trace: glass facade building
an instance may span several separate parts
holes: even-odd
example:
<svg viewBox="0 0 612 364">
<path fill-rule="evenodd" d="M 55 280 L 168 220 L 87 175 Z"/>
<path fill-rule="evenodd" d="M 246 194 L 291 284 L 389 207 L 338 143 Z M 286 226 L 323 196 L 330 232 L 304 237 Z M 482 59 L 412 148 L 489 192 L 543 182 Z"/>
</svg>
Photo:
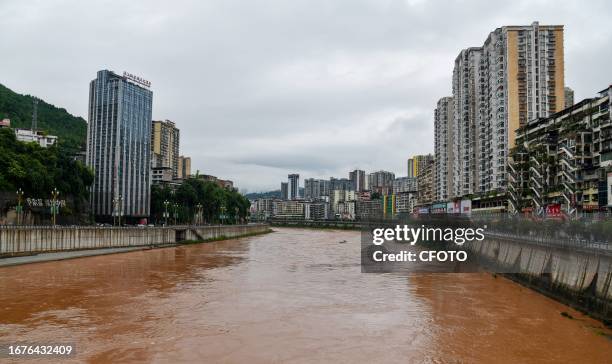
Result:
<svg viewBox="0 0 612 364">
<path fill-rule="evenodd" d="M 90 198 L 93 213 L 98 217 L 121 216 L 140 218 L 150 216 L 150 175 L 152 108 L 152 91 L 128 77 L 119 75 L 111 71 L 103 70 L 97 73 L 97 78 L 90 82 L 87 146 L 87 165 L 93 169 L 95 175 Z"/>
</svg>

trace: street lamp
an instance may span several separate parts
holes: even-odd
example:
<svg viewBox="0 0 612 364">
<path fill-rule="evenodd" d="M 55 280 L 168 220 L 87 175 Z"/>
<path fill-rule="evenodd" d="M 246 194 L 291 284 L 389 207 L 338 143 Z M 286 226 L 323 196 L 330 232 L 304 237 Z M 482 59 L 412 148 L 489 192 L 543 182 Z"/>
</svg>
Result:
<svg viewBox="0 0 612 364">
<path fill-rule="evenodd" d="M 224 224 L 226 208 L 225 206 L 221 206 L 221 224 Z"/>
<path fill-rule="evenodd" d="M 52 223 L 55 227 L 56 223 L 56 216 L 59 212 L 59 205 L 57 199 L 59 195 L 59 191 L 55 188 L 54 188 L 51 193 L 53 198 L 52 201 L 51 211 L 52 213 Z"/>
<path fill-rule="evenodd" d="M 196 206 L 196 225 L 202 225 L 203 219 L 203 215 L 202 217 L 203 211 L 203 205 L 200 203 L 199 202 Z"/>
<path fill-rule="evenodd" d="M 168 223 L 168 216 L 169 218 L 168 209 L 168 205 L 171 203 L 167 200 L 165 200 L 164 203 L 165 212 L 164 212 L 163 216 L 165 220 L 165 225 L 169 224 Z"/>
<path fill-rule="evenodd" d="M 114 223 L 117 223 L 117 219 L 118 221 L 118 226 L 121 226 L 121 221 L 123 205 L 122 202 L 123 200 L 121 195 L 120 194 L 117 198 L 113 199 L 114 213 Z"/>
<path fill-rule="evenodd" d="M 239 214 L 239 208 L 237 207 L 235 207 L 235 215 L 236 225 L 238 224 Z"/>
<path fill-rule="evenodd" d="M 22 200 L 24 193 L 21 188 L 19 188 L 16 193 L 17 195 L 17 205 L 16 209 L 17 217 L 17 223 L 19 226 L 22 222 L 21 216 L 23 211 L 22 202 Z"/>
</svg>

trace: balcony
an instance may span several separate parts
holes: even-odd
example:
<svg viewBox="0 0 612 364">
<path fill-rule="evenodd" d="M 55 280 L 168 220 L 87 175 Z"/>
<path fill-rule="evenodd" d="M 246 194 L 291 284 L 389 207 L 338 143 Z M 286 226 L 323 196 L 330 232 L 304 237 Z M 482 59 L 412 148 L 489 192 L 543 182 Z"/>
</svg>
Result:
<svg viewBox="0 0 612 364">
<path fill-rule="evenodd" d="M 571 172 L 575 172 L 577 169 L 577 167 L 573 166 L 565 157 L 561 157 L 559 160 L 561 163 L 562 164 L 566 166 L 567 170 L 568 170 Z"/>
<path fill-rule="evenodd" d="M 538 169 L 537 169 L 533 166 L 531 166 L 529 170 L 529 171 L 534 173 L 537 177 L 541 179 L 542 177 L 542 175 Z"/>
<path fill-rule="evenodd" d="M 562 170 L 562 175 L 571 183 L 576 183 L 576 177 L 571 174 L 567 171 L 566 170 Z"/>
<path fill-rule="evenodd" d="M 559 147 L 559 151 L 565 153 L 568 157 L 572 159 L 575 157 L 575 153 L 569 149 L 566 145 L 562 145 Z"/>
<path fill-rule="evenodd" d="M 532 182 L 538 189 L 542 189 L 543 187 L 541 183 L 532 175 L 531 177 L 530 175 L 530 182 Z"/>
<path fill-rule="evenodd" d="M 567 182 L 563 182 L 562 185 L 565 190 L 566 191 L 572 194 L 576 193 L 575 192 L 575 189 L 571 184 Z"/>
</svg>

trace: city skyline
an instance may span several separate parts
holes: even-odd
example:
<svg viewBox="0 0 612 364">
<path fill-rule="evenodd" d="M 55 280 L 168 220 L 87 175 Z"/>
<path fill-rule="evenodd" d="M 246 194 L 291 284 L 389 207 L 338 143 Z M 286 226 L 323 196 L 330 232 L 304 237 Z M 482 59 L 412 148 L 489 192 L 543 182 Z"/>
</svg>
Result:
<svg viewBox="0 0 612 364">
<path fill-rule="evenodd" d="M 369 172 L 384 169 L 404 177 L 406 160 L 413 155 L 433 153 L 434 108 L 439 97 L 451 94 L 450 84 L 454 60 L 461 49 L 482 43 L 490 32 L 500 26 L 539 23 L 565 25 L 565 85 L 574 89 L 577 102 L 608 86 L 598 80 L 612 51 L 608 48 L 610 30 L 599 25 L 608 23 L 611 6 L 603 2 L 591 3 L 592 13 L 582 13 L 580 3 L 529 3 L 465 5 L 413 2 L 409 4 L 335 3 L 325 7 L 309 5 L 286 7 L 279 5 L 275 16 L 260 7 L 245 9 L 249 4 L 209 4 L 177 7 L 126 5 L 119 15 L 114 8 L 96 4 L 41 5 L 34 8 L 27 2 L 6 2 L 0 5 L 0 10 L 10 15 L 4 24 L 10 31 L 0 36 L 12 56 L 0 59 L 2 83 L 16 91 L 38 96 L 87 119 L 87 83 L 99 69 L 125 70 L 151 80 L 154 93 L 153 120 L 173 120 L 184 133 L 181 152 L 193 158 L 192 170 L 233 180 L 239 188 L 254 191 L 276 190 L 289 170 L 307 178 L 345 177 L 355 167 Z M 93 29 L 97 36 L 92 38 L 86 25 L 93 22 L 90 14 L 102 15 L 113 11 L 104 34 Z M 337 13 L 349 11 L 341 27 L 331 23 Z M 42 66 L 32 54 L 34 46 L 47 60 Z M 247 35 L 260 41 L 258 50 L 243 39 Z M 178 37 L 194 34 L 193 42 L 174 42 Z M 74 62 L 64 63 L 66 53 L 74 53 Z M 24 35 L 15 40 L 8 35 L 17 32 Z M 250 14 L 246 25 L 242 25 L 244 13 Z M 277 35 L 279 29 L 288 30 L 284 37 Z M 461 29 L 450 37 L 447 29 Z M 48 36 L 55 42 L 40 42 Z M 232 27 L 214 20 L 219 17 Z M 369 27 L 357 27 L 366 21 Z M 66 22 L 65 16 L 77 21 Z"/>
</svg>

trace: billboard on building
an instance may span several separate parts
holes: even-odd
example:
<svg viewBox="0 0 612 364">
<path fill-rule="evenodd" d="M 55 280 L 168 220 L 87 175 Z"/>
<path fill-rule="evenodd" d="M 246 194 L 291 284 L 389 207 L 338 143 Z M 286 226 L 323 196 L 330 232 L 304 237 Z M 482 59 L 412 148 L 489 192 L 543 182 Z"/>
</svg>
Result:
<svg viewBox="0 0 612 364">
<path fill-rule="evenodd" d="M 432 205 L 431 210 L 432 213 L 443 213 L 447 212 L 447 205 L 444 203 L 438 203 Z"/>
<path fill-rule="evenodd" d="M 463 214 L 471 214 L 471 200 L 461 200 L 460 207 L 460 213 Z"/>
<path fill-rule="evenodd" d="M 447 205 L 447 213 L 461 213 L 461 202 L 459 201 L 455 201 L 453 202 L 448 202 Z"/>
<path fill-rule="evenodd" d="M 561 216 L 561 205 L 559 204 L 550 204 L 546 206 L 546 216 L 551 217 L 557 217 Z"/>
</svg>

